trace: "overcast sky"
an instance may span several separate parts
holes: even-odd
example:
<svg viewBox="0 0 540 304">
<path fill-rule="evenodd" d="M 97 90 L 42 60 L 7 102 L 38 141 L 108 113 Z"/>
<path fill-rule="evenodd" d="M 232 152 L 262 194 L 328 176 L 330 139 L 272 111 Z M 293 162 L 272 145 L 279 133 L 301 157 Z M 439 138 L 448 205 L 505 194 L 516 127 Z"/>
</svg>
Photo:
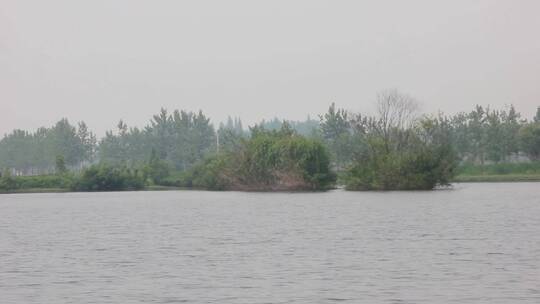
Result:
<svg viewBox="0 0 540 304">
<path fill-rule="evenodd" d="M 216 122 L 225 120 L 227 115 L 240 116 L 246 124 L 276 116 L 288 119 L 301 119 L 324 112 L 333 100 L 340 107 L 355 111 L 370 111 L 377 91 L 387 88 L 396 88 L 421 100 L 424 112 L 470 110 L 476 103 L 498 107 L 513 104 L 529 119 L 540 102 L 540 0 L 478 1 L 313 1 L 162 1 L 108 0 L 99 1 L 51 0 L 46 1 L 0 0 L 0 135 L 15 128 L 32 129 L 53 123 L 64 116 L 74 122 L 83 120 L 100 135 L 122 119 L 132 126 L 141 126 L 162 107 L 170 109 L 202 110 Z"/>
</svg>

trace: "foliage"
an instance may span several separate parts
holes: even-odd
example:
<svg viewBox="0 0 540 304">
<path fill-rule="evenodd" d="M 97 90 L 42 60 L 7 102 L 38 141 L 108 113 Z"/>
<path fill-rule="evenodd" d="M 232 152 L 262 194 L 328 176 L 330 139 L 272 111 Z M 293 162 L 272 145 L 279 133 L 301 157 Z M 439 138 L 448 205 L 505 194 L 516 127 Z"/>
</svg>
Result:
<svg viewBox="0 0 540 304">
<path fill-rule="evenodd" d="M 162 185 L 162 182 L 168 177 L 170 173 L 168 164 L 164 161 L 158 158 L 156 151 L 153 148 L 152 151 L 149 162 L 147 164 L 144 168 L 144 172 L 146 177 L 150 178 L 154 184 Z"/>
<path fill-rule="evenodd" d="M 241 120 L 237 118 L 233 119 L 229 117 L 226 125 L 221 123 L 219 128 L 217 132 L 217 151 L 232 151 L 238 148 L 241 142 L 241 140 L 247 136 L 243 129 Z"/>
<path fill-rule="evenodd" d="M 267 130 L 271 131 L 274 130 L 280 130 L 283 124 L 286 123 L 298 134 L 307 137 L 315 137 L 319 136 L 319 120 L 313 119 L 308 115 L 305 121 L 281 120 L 276 117 L 270 120 L 263 120 L 257 125 Z"/>
<path fill-rule="evenodd" d="M 65 163 L 64 158 L 62 155 L 57 155 L 56 159 L 55 170 L 56 174 L 64 174 L 68 171 L 67 170 Z"/>
<path fill-rule="evenodd" d="M 532 174 L 526 173 L 528 174 L 504 174 L 482 175 L 457 175 L 453 180 L 453 182 L 459 182 L 457 183 L 464 182 L 532 182 L 532 181 L 536 182 L 540 181 L 540 174 Z"/>
<path fill-rule="evenodd" d="M 465 163 L 460 165 L 457 169 L 457 174 L 461 176 L 468 176 L 491 175 L 499 175 L 522 174 L 540 174 L 540 161 L 534 161 L 536 162 L 518 163 L 497 163 L 482 165 L 477 165 L 470 163 Z"/>
<path fill-rule="evenodd" d="M 524 122 L 520 119 L 520 114 L 511 106 L 506 110 L 494 110 L 477 105 L 474 110 L 469 113 L 460 113 L 450 118 L 452 134 L 452 142 L 460 158 L 465 161 L 476 162 L 483 164 L 487 161 L 499 162 L 506 161 L 512 156 L 516 156 L 519 151 L 518 134 Z"/>
<path fill-rule="evenodd" d="M 335 175 L 329 170 L 330 161 L 329 156 L 325 148 L 320 142 L 300 136 L 293 131 L 288 124 L 284 124 L 280 130 L 269 131 L 257 125 L 251 129 L 251 138 L 243 141 L 237 150 L 223 153 L 210 157 L 193 169 L 192 174 L 192 186 L 197 187 L 218 190 L 234 189 L 239 190 L 318 190 L 325 189 L 331 186 L 335 180 Z"/>
<path fill-rule="evenodd" d="M 82 174 L 74 179 L 71 189 L 77 191 L 108 191 L 131 190 L 135 190 L 142 189 L 145 185 L 145 179 L 141 170 L 126 168 L 128 167 L 114 167 L 104 164 L 99 165 L 94 165 L 87 168 L 82 172 Z"/>
<path fill-rule="evenodd" d="M 346 111 L 343 109 L 336 108 L 335 103 L 332 103 L 329 108 L 327 113 L 320 116 L 320 128 L 322 137 L 334 160 L 337 168 L 340 169 L 349 163 L 352 157 L 352 150 L 353 138 L 351 135 L 351 122 Z"/>
<path fill-rule="evenodd" d="M 15 130 L 11 133 L 4 136 L 0 143 L 0 168 L 9 168 L 26 175 L 49 173 L 53 172 L 55 168 L 57 156 L 61 156 L 64 160 L 65 166 L 74 167 L 79 166 L 94 159 L 96 146 L 96 138 L 94 134 L 89 132 L 85 122 L 80 122 L 77 127 L 70 124 L 67 119 L 62 119 L 50 128 L 40 128 L 33 133 L 20 130 Z"/>
<path fill-rule="evenodd" d="M 353 164 L 349 167 L 344 176 L 345 183 L 348 190 L 429 190 L 441 185 L 447 185 L 453 176 L 457 163 L 457 159 L 451 143 L 451 128 L 449 119 L 442 117 L 417 119 L 413 114 L 415 106 L 410 98 L 401 96 L 395 92 L 382 95 L 379 105 L 379 117 L 356 117 L 352 123 L 355 134 L 360 138 L 361 145 L 355 150 Z"/>
<path fill-rule="evenodd" d="M 16 189 L 17 189 L 17 184 L 15 180 L 11 175 L 9 171 L 4 171 L 6 172 L 1 173 L 0 178 L 0 191 L 10 191 Z"/>
<path fill-rule="evenodd" d="M 426 188 L 447 183 L 452 175 L 456 157 L 465 166 L 500 164 L 502 169 L 506 163 L 540 159 L 540 106 L 533 120 L 527 122 L 512 106 L 502 109 L 494 109 L 477 105 L 471 111 L 433 118 L 419 116 L 414 99 L 395 90 L 385 90 L 377 96 L 377 116 L 348 112 L 332 103 L 327 112 L 319 117 L 319 121 L 308 118 L 304 121 L 286 121 L 275 118 L 245 130 L 239 118 L 230 118 L 216 130 L 205 115 L 201 112 L 174 111 L 170 113 L 163 108 L 144 128 L 130 127 L 123 121 L 119 122 L 115 131 L 109 131 L 99 142 L 83 121 L 73 126 L 67 119 L 62 119 L 52 126 L 40 128 L 32 132 L 17 130 L 5 135 L 0 141 L 0 169 L 6 171 L 0 185 L 4 189 L 31 186 L 70 187 L 65 180 L 77 179 L 77 172 L 95 163 L 105 163 L 118 168 L 122 172 L 130 170 L 144 181 L 149 180 L 152 184 L 219 189 L 320 189 L 329 187 L 335 178 L 326 165 L 338 171 L 350 189 Z M 62 176 L 56 181 L 51 177 L 54 172 Z M 39 177 L 23 178 L 34 175 L 47 176 Z"/>
<path fill-rule="evenodd" d="M 388 152 L 381 138 L 372 138 L 368 139 L 369 152 L 361 156 L 360 160 L 353 165 L 348 171 L 345 178 L 347 190 L 428 190 L 440 185 L 447 185 L 453 176 L 456 163 L 453 152 L 450 146 L 433 142 L 421 140 L 417 134 L 410 134 L 408 139 L 414 143 L 400 150 L 393 149 Z"/>
<path fill-rule="evenodd" d="M 198 165 L 194 167 L 190 174 L 185 186 L 213 190 L 227 190 L 234 187 L 233 183 L 227 175 L 227 171 L 231 171 L 231 164 L 227 162 L 227 156 L 223 155 L 215 155 L 207 158 Z"/>
<path fill-rule="evenodd" d="M 12 176 L 6 172 L 0 178 L 0 191 L 10 191 L 24 189 L 66 189 L 70 187 L 72 180 L 72 176 L 66 174 L 61 176 L 57 175 L 24 176 Z"/>
<path fill-rule="evenodd" d="M 54 188 L 65 189 L 70 187 L 73 177 L 68 175 L 61 176 L 55 175 L 43 175 L 39 176 L 22 176 L 14 177 L 17 185 L 17 189 L 47 189 Z"/>
<path fill-rule="evenodd" d="M 175 110 L 171 115 L 163 108 L 159 114 L 153 116 L 152 120 L 144 129 L 130 128 L 122 121 L 119 122 L 116 134 L 111 131 L 107 132 L 105 137 L 100 141 L 99 150 L 99 157 L 102 162 L 117 165 L 125 165 L 131 167 L 137 167 L 147 162 L 153 151 L 159 159 L 171 164 L 175 169 L 185 170 L 204 157 L 207 153 L 215 150 L 215 131 L 208 118 L 201 112 L 196 113 Z"/>
<path fill-rule="evenodd" d="M 529 123 L 522 127 L 519 133 L 519 137 L 521 148 L 532 160 L 540 160 L 540 122 L 535 122 L 533 123 Z"/>
</svg>

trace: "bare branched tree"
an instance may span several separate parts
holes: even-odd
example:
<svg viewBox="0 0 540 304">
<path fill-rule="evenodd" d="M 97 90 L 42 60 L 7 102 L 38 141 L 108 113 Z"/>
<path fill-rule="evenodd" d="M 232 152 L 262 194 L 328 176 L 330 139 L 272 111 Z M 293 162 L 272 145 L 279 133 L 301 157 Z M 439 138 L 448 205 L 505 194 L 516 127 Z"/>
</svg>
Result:
<svg viewBox="0 0 540 304">
<path fill-rule="evenodd" d="M 406 129 L 412 126 L 417 118 L 419 106 L 416 100 L 408 95 L 400 93 L 395 89 L 390 89 L 379 92 L 377 96 L 377 109 L 380 121 L 384 129 L 391 129 L 395 128 L 400 129 Z"/>
<path fill-rule="evenodd" d="M 407 131 L 417 122 L 419 106 L 416 100 L 408 95 L 400 93 L 397 89 L 390 89 L 379 92 L 377 96 L 377 109 L 378 115 L 376 123 L 376 131 L 383 137 L 387 149 L 390 149 L 389 144 L 392 134 L 396 135 L 398 147 L 407 141 Z"/>
</svg>

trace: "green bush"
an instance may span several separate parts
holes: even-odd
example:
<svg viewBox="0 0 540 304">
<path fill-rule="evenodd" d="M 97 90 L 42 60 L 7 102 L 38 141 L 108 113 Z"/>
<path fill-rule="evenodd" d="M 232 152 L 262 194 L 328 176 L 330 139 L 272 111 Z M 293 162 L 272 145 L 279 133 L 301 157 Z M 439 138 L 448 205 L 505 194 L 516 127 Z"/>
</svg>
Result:
<svg viewBox="0 0 540 304">
<path fill-rule="evenodd" d="M 447 139 L 447 132 L 441 122 L 436 120 L 425 120 L 413 128 L 409 129 L 397 129 L 389 130 L 391 136 L 384 136 L 384 132 L 371 132 L 366 135 L 366 144 L 368 148 L 359 153 L 354 163 L 345 173 L 343 178 L 347 190 L 429 190 L 439 186 L 448 185 L 455 174 L 457 159 L 455 152 Z"/>
<path fill-rule="evenodd" d="M 174 171 L 168 176 L 162 179 L 159 184 L 160 186 L 175 187 L 179 187 L 190 188 L 194 187 L 193 184 L 193 172 L 194 168 L 200 167 L 204 161 L 200 161 L 196 166 L 190 170 L 184 171 Z"/>
<path fill-rule="evenodd" d="M 2 173 L 0 171 L 0 191 L 9 191 L 17 189 L 17 184 L 15 180 L 7 170 L 6 172 Z"/>
<path fill-rule="evenodd" d="M 167 177 L 169 177 L 170 173 L 169 166 L 166 162 L 158 158 L 156 151 L 153 149 L 151 153 L 151 156 L 149 161 L 144 168 L 144 175 L 149 178 L 150 178 L 153 183 L 159 185 L 165 185 Z"/>
<path fill-rule="evenodd" d="M 334 173 L 330 170 L 330 160 L 325 147 L 319 142 L 311 139 L 307 139 L 294 133 L 285 125 L 280 131 L 268 131 L 257 127 L 253 129 L 251 139 L 243 140 L 235 150 L 225 152 L 208 158 L 193 168 L 190 173 L 190 179 L 192 187 L 218 190 L 322 190 L 331 187 L 334 183 L 336 178 Z"/>
<path fill-rule="evenodd" d="M 227 175 L 230 170 L 228 169 L 229 164 L 225 155 L 215 155 L 207 158 L 191 170 L 186 186 L 212 190 L 227 190 L 232 185 L 231 180 Z"/>
<path fill-rule="evenodd" d="M 0 179 L 0 191 L 8 191 L 26 189 L 65 189 L 69 188 L 72 182 L 72 176 L 67 174 L 61 175 L 51 175 L 29 176 L 12 176 L 6 173 Z"/>
<path fill-rule="evenodd" d="M 15 178 L 17 185 L 19 189 L 44 188 L 69 188 L 73 178 L 69 175 L 43 175 L 41 176 L 21 176 Z"/>
<path fill-rule="evenodd" d="M 138 190 L 144 188 L 145 184 L 145 179 L 144 175 L 140 170 L 123 167 L 113 167 L 102 164 L 92 166 L 84 170 L 81 175 L 77 177 L 71 185 L 71 189 L 77 191 L 108 191 L 131 190 Z"/>
</svg>

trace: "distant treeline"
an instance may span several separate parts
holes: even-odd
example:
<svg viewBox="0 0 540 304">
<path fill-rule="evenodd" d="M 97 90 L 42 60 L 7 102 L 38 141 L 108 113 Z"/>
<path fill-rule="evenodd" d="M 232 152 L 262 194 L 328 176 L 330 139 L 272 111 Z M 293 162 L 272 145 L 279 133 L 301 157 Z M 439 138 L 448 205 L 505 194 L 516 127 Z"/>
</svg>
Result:
<svg viewBox="0 0 540 304">
<path fill-rule="evenodd" d="M 49 173 L 54 172 L 57 157 L 62 157 L 65 163 L 72 168 L 84 166 L 96 160 L 98 145 L 96 137 L 88 128 L 84 122 L 81 122 L 76 126 L 70 124 L 67 119 L 62 119 L 56 123 L 53 127 L 48 128 L 42 127 L 32 133 L 27 131 L 19 130 L 15 130 L 11 133 L 4 136 L 0 143 L 0 168 L 4 169 L 9 169 L 19 174 L 30 175 Z"/>
<path fill-rule="evenodd" d="M 106 175 L 110 168 L 124 168 L 120 175 L 132 175 L 146 183 L 221 189 L 289 188 L 281 183 L 286 179 L 300 189 L 328 188 L 336 177 L 331 171 L 337 172 L 341 181 L 350 189 L 428 189 L 448 183 L 458 163 L 467 164 L 499 163 L 538 160 L 540 156 L 540 107 L 532 121 L 528 121 L 512 106 L 502 109 L 477 106 L 469 112 L 463 112 L 453 115 L 420 115 L 414 99 L 395 90 L 386 90 L 377 96 L 377 112 L 372 116 L 349 112 L 332 104 L 327 112 L 314 119 L 298 122 L 273 119 L 245 129 L 240 118 L 230 119 L 216 128 L 201 111 L 196 113 L 176 110 L 171 113 L 163 109 L 143 128 L 130 127 L 120 120 L 116 129 L 98 140 L 83 121 L 74 126 L 64 118 L 50 128 L 41 128 L 33 132 L 15 130 L 0 140 L 0 168 L 4 176 L 54 174 L 63 171 L 77 172 L 92 166 L 95 175 Z M 130 188 L 141 188 L 137 180 Z M 328 169 L 324 168 L 327 157 Z"/>
</svg>

